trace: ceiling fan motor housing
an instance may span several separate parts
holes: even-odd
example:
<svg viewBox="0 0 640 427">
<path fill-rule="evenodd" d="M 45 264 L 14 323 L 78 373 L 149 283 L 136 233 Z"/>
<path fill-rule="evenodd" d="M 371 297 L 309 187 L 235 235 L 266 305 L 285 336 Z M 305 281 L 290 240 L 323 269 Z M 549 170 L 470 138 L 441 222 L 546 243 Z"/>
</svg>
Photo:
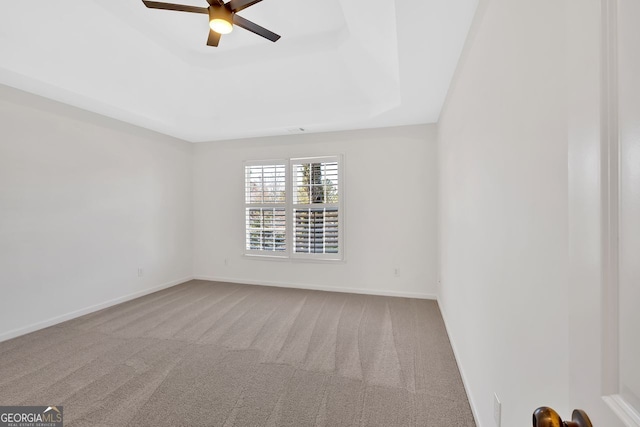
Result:
<svg viewBox="0 0 640 427">
<path fill-rule="evenodd" d="M 212 21 L 215 19 L 220 19 L 226 21 L 231 24 L 233 24 L 233 12 L 224 6 L 211 5 L 209 8 L 209 20 Z"/>
<path fill-rule="evenodd" d="M 235 25 L 251 32 L 275 43 L 281 36 L 268 30 L 247 19 L 235 14 L 259 2 L 262 0 L 231 0 L 227 3 L 222 0 L 206 0 L 210 7 L 200 7 L 169 3 L 160 2 L 149 0 L 142 0 L 144 4 L 147 8 L 168 10 L 202 14 L 208 14 L 210 30 L 207 42 L 207 46 L 217 47 L 222 34 L 226 34 L 230 33 Z"/>
</svg>

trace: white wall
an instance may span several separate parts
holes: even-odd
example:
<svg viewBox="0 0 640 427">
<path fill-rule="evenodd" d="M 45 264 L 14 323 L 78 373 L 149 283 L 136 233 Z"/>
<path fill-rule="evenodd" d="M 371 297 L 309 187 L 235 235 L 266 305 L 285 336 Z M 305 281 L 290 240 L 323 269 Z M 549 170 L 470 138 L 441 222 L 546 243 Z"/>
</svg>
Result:
<svg viewBox="0 0 640 427">
<path fill-rule="evenodd" d="M 538 406 L 549 405 L 569 416 L 568 286 L 568 171 L 566 62 L 566 3 L 557 1 L 489 0 L 481 4 L 439 124 L 440 206 L 440 303 L 480 427 L 493 427 L 493 392 L 502 400 L 502 426 L 530 425 L 532 412 Z"/>
<path fill-rule="evenodd" d="M 0 85 L 0 341 L 136 294 L 142 294 L 160 286 L 180 282 L 190 277 L 192 268 L 192 145 Z M 138 266 L 144 269 L 144 277 L 138 277 Z"/>
<path fill-rule="evenodd" d="M 436 293 L 436 139 L 435 126 L 422 125 L 361 131 L 339 132 L 206 143 L 195 145 L 194 173 L 195 253 L 194 275 L 198 277 L 252 283 L 423 297 L 434 297 Z M 345 262 L 338 263 L 291 261 L 258 260 L 244 256 L 244 182 L 243 161 L 252 160 L 315 156 L 344 154 L 345 240 Z M 394 277 L 394 268 L 400 269 L 400 276 Z M 381 226 L 386 221 L 392 221 L 393 225 Z"/>
</svg>

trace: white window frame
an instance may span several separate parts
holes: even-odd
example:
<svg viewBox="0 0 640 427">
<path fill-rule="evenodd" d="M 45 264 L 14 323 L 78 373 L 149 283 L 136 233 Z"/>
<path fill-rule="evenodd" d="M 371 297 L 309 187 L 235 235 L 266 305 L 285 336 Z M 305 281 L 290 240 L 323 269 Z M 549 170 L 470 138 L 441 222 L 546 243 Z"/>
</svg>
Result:
<svg viewBox="0 0 640 427">
<path fill-rule="evenodd" d="M 288 215 L 289 205 L 288 200 L 289 196 L 287 191 L 289 172 L 289 164 L 287 159 L 277 159 L 275 160 L 265 160 L 244 162 L 243 172 L 244 178 L 243 193 L 244 201 L 244 207 L 243 211 L 244 219 L 244 236 L 245 241 L 244 245 L 245 251 L 245 255 L 274 258 L 288 258 L 289 246 L 288 228 L 286 226 L 288 222 Z M 253 250 L 247 247 L 247 242 L 249 231 L 247 228 L 247 210 L 252 208 L 259 209 L 283 209 L 285 213 L 285 250 L 281 251 Z M 272 166 L 270 165 L 284 166 L 285 172 L 285 201 L 281 203 L 274 202 L 272 203 L 249 203 L 247 200 L 247 167 L 256 166 Z"/>
<path fill-rule="evenodd" d="M 290 255 L 292 259 L 313 260 L 324 260 L 339 261 L 343 259 L 343 193 L 342 161 L 341 156 L 335 156 L 310 157 L 300 158 L 293 158 L 289 160 L 289 182 L 290 186 L 287 190 L 289 207 L 287 212 L 289 216 L 287 225 L 291 251 Z M 294 213 L 296 208 L 305 209 L 322 208 L 320 207 L 337 208 L 338 212 L 338 253 L 298 253 L 294 251 L 295 245 L 295 222 Z M 295 187 L 294 165 L 313 163 L 329 163 L 334 161 L 338 166 L 338 203 L 306 204 L 295 204 L 293 194 Z"/>
<path fill-rule="evenodd" d="M 344 261 L 344 229 L 344 168 L 343 155 L 339 155 L 266 160 L 248 160 L 243 163 L 243 168 L 245 200 L 243 212 L 244 218 L 244 255 L 251 258 L 298 261 Z M 285 164 L 285 211 L 286 249 L 282 252 L 247 249 L 247 223 L 246 210 L 250 207 L 275 207 L 274 204 L 264 205 L 248 204 L 246 198 L 246 167 L 251 166 L 280 165 Z M 296 206 L 300 208 L 318 208 L 322 206 L 335 207 L 338 211 L 338 253 L 296 253 L 294 249 L 295 243 L 294 210 Z M 338 202 L 330 204 L 318 204 L 302 205 L 294 204 L 293 194 L 295 187 L 294 165 L 309 163 L 326 163 L 335 161 L 338 165 Z"/>
</svg>

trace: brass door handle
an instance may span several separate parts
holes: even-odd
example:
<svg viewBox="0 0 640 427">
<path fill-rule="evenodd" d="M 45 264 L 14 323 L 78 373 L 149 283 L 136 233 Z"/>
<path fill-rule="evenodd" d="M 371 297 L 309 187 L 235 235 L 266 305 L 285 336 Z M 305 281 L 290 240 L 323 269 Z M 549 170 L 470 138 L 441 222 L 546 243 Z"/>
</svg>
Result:
<svg viewBox="0 0 640 427">
<path fill-rule="evenodd" d="M 582 410 L 577 409 L 573 411 L 572 417 L 572 421 L 565 421 L 563 422 L 559 415 L 552 408 L 544 407 L 540 407 L 534 411 L 533 418 L 533 427 L 594 427 L 586 413 Z"/>
</svg>

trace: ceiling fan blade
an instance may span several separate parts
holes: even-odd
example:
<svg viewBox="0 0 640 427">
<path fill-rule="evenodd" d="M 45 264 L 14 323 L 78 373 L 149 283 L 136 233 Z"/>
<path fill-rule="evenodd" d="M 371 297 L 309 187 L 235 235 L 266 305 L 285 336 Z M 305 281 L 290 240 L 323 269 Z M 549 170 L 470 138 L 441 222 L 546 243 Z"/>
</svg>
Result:
<svg viewBox="0 0 640 427">
<path fill-rule="evenodd" d="M 217 47 L 219 43 L 221 36 L 220 34 L 210 29 L 207 44 L 209 46 Z"/>
<path fill-rule="evenodd" d="M 212 6 L 224 6 L 224 1 L 222 0 L 207 0 L 208 3 Z"/>
<path fill-rule="evenodd" d="M 233 17 L 234 24 L 245 29 L 263 37 L 275 43 L 281 36 L 270 31 L 246 19 L 234 14 Z"/>
<path fill-rule="evenodd" d="M 234 12 L 238 12 L 255 4 L 261 1 L 262 0 L 231 0 L 227 5 L 227 6 L 230 10 Z"/>
<path fill-rule="evenodd" d="M 151 1 L 143 0 L 143 2 L 147 8 L 158 9 L 196 13 L 208 14 L 208 8 L 191 6 L 185 5 L 166 3 Z"/>
</svg>

